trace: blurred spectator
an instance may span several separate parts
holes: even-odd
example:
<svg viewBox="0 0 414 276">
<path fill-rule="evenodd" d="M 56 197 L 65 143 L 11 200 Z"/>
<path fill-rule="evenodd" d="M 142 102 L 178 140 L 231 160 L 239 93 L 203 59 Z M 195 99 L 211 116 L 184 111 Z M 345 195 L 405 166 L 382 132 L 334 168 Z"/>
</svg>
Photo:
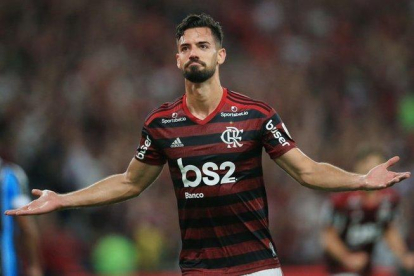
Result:
<svg viewBox="0 0 414 276">
<path fill-rule="evenodd" d="M 375 245 L 382 239 L 386 241 L 390 249 L 395 255 L 397 259 L 397 265 L 408 271 L 414 272 L 414 253 L 409 252 L 406 245 L 396 224 L 395 216 L 399 202 L 399 198 L 394 189 L 388 189 L 384 190 L 367 192 L 359 191 L 337 194 L 332 196 L 325 220 L 326 220 L 322 235 L 323 246 L 326 254 L 326 260 L 328 271 L 331 275 L 341 275 L 346 274 L 366 276 L 370 275 L 374 275 L 373 262 L 373 254 Z M 365 149 L 360 152 L 356 161 L 355 168 L 355 173 L 367 173 L 372 167 L 382 163 L 386 160 L 382 152 L 376 149 Z"/>
<path fill-rule="evenodd" d="M 107 235 L 99 239 L 92 253 L 93 263 L 95 271 L 98 275 L 107 275 L 120 276 L 133 275 L 137 268 L 138 261 L 137 254 L 134 244 L 129 240 L 123 236 L 115 235 Z"/>
<path fill-rule="evenodd" d="M 0 236 L 1 242 L 0 274 L 6 276 L 28 275 L 29 276 L 39 276 L 43 275 L 41 263 L 38 232 L 34 218 L 28 217 L 7 217 L 2 215 L 0 220 L 1 232 Z M 15 164 L 7 163 L 0 158 L 0 195 L 1 209 L 2 213 L 9 208 L 21 207 L 30 202 L 30 198 L 27 193 L 27 177 L 22 169 Z"/>
</svg>

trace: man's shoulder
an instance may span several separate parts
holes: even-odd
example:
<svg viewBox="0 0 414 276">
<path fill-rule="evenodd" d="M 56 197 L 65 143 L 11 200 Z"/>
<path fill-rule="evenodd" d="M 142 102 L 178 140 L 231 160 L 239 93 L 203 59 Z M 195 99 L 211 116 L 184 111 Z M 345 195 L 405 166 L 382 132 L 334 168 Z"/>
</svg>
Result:
<svg viewBox="0 0 414 276">
<path fill-rule="evenodd" d="M 175 100 L 170 102 L 166 102 L 156 108 L 150 112 L 145 120 L 145 125 L 149 125 L 154 119 L 158 118 L 171 116 L 176 110 L 181 109 L 183 100 L 183 96 L 179 96 L 181 97 L 175 99 Z"/>
<path fill-rule="evenodd" d="M 360 201 L 360 195 L 358 191 L 355 191 L 351 192 L 344 192 L 332 194 L 330 197 L 330 200 L 333 206 L 338 209 L 345 209 L 356 203 Z"/>
<path fill-rule="evenodd" d="M 264 113 L 271 113 L 275 112 L 273 108 L 268 104 L 264 101 L 252 98 L 251 97 L 246 95 L 239 92 L 233 91 L 228 89 L 228 100 L 229 100 L 239 105 L 241 105 L 249 108 L 256 109 Z"/>
<path fill-rule="evenodd" d="M 17 181 L 15 182 L 9 182 L 19 185 L 21 191 L 26 192 L 27 192 L 28 182 L 28 178 L 24 170 L 18 165 L 14 163 L 7 161 L 1 160 L 0 168 L 0 172 L 1 171 L 5 172 L 7 175 L 11 175 L 14 176 Z"/>
</svg>

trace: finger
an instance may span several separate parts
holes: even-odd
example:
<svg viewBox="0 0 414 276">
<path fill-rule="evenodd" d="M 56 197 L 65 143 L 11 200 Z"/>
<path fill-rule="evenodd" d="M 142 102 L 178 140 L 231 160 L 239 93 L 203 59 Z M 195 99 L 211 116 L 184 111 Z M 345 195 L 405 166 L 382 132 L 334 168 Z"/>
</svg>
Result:
<svg viewBox="0 0 414 276">
<path fill-rule="evenodd" d="M 6 215 L 13 216 L 18 215 L 19 212 L 23 211 L 28 210 L 29 206 L 28 208 L 28 205 L 24 206 L 20 208 L 11 210 L 6 210 L 4 214 Z"/>
<path fill-rule="evenodd" d="M 402 173 L 396 173 L 396 178 L 397 176 L 400 180 L 401 181 L 410 177 L 411 177 L 411 173 L 409 172 L 406 172 Z"/>
<path fill-rule="evenodd" d="M 43 194 L 42 190 L 36 189 L 32 189 L 32 194 L 36 196 L 41 196 Z"/>
<path fill-rule="evenodd" d="M 391 158 L 385 163 L 387 168 L 392 166 L 396 164 L 400 159 L 398 156 L 395 156 Z"/>
<path fill-rule="evenodd" d="M 401 182 L 401 181 L 410 177 L 410 173 L 398 173 L 388 184 L 387 186 L 391 186 L 399 182 Z"/>
</svg>

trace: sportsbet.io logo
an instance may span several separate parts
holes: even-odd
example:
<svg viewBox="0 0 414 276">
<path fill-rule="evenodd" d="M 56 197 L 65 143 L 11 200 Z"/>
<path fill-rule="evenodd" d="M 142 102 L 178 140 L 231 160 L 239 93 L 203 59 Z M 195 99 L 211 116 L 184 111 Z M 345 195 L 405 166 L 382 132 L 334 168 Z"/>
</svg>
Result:
<svg viewBox="0 0 414 276">
<path fill-rule="evenodd" d="M 242 139 L 241 135 L 243 132 L 243 130 L 240 130 L 235 127 L 226 127 L 226 130 L 222 133 L 221 138 L 223 142 L 227 144 L 227 148 L 231 148 L 231 147 L 235 148 L 244 146 L 239 141 L 243 140 Z"/>
</svg>

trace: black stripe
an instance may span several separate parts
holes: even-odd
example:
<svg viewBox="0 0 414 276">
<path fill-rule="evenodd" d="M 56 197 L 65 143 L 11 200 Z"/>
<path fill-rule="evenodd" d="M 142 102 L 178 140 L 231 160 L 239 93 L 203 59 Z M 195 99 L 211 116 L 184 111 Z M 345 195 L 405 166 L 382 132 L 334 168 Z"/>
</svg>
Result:
<svg viewBox="0 0 414 276">
<path fill-rule="evenodd" d="M 262 177 L 263 173 L 261 164 L 259 166 L 248 170 L 239 171 L 235 171 L 232 176 L 233 176 L 239 181 L 255 178 Z M 180 178 L 176 178 L 172 179 L 173 184 L 175 189 L 186 189 L 188 188 L 184 188 L 181 176 Z M 201 186 L 205 186 L 207 184 L 205 184 L 202 179 L 199 185 Z M 195 180 L 188 176 L 188 180 L 193 181 Z M 220 171 L 216 171 L 217 174 Z M 224 175 L 224 171 L 222 171 L 223 173 Z"/>
<path fill-rule="evenodd" d="M 147 115 L 147 119 L 148 119 L 155 114 L 162 111 L 166 111 L 173 108 L 182 103 L 182 98 L 183 97 L 179 98 L 175 101 L 171 103 L 165 103 L 161 105 L 161 106 L 149 113 L 148 117 Z"/>
<path fill-rule="evenodd" d="M 265 102 L 254 100 L 252 99 L 247 97 L 245 98 L 239 96 L 235 94 L 229 94 L 228 97 L 231 100 L 240 103 L 245 104 L 256 105 L 260 106 L 264 109 L 270 112 L 272 109 L 272 108 L 264 103 Z"/>
<path fill-rule="evenodd" d="M 184 147 L 191 146 L 195 146 L 202 145 L 204 146 L 210 144 L 223 143 L 223 140 L 221 139 L 222 133 L 213 133 L 215 134 L 203 135 L 197 135 L 189 136 L 185 137 L 181 136 L 180 139 L 184 145 Z M 258 140 L 260 136 L 260 129 L 254 130 L 246 131 L 240 134 L 241 138 L 241 142 L 246 141 Z M 172 138 L 162 139 L 156 139 L 158 145 L 159 145 L 163 148 L 170 148 L 172 143 L 176 140 L 176 136 Z"/>
<path fill-rule="evenodd" d="M 178 210 L 189 208 L 203 208 L 220 207 L 242 202 L 247 202 L 251 200 L 263 197 L 264 199 L 266 196 L 264 186 L 260 187 L 254 189 L 232 194 L 222 196 L 212 197 L 205 197 L 202 199 L 177 199 Z"/>
<path fill-rule="evenodd" d="M 164 111 L 170 110 L 171 109 L 182 103 L 182 99 L 179 99 L 179 100 L 171 104 L 170 103 L 166 103 L 162 105 L 158 108 L 151 112 L 148 117 L 150 117 L 157 113 Z"/>
<path fill-rule="evenodd" d="M 187 239 L 183 240 L 183 244 L 182 246 L 183 250 L 189 250 L 203 248 L 218 248 L 238 244 L 249 241 L 257 241 L 265 239 L 271 239 L 271 237 L 268 228 L 264 228 L 253 232 L 248 231 L 235 234 L 223 237 L 218 237 L 199 239 Z M 240 225 L 243 229 L 246 226 Z"/>
<path fill-rule="evenodd" d="M 270 110 L 271 110 L 271 107 L 264 102 L 259 100 L 254 99 L 243 94 L 237 92 L 231 91 L 230 96 L 236 98 L 243 100 L 250 101 L 261 104 L 265 106 Z"/>
<path fill-rule="evenodd" d="M 195 123 L 187 117 L 186 116 L 183 116 L 178 118 L 178 119 L 185 118 L 185 121 L 181 121 L 165 123 L 162 122 L 163 118 L 165 120 L 171 120 L 172 118 L 161 117 L 157 117 L 152 120 L 148 126 L 149 128 L 154 129 L 162 129 L 180 127 L 186 127 L 195 125 Z"/>
<path fill-rule="evenodd" d="M 242 213 L 223 216 L 218 216 L 209 218 L 209 217 L 204 218 L 192 219 L 179 220 L 180 228 L 185 230 L 202 228 L 211 227 L 224 226 L 233 224 L 249 222 L 250 221 L 267 219 L 268 215 L 267 208 L 263 208 L 258 210 L 252 211 L 253 210 Z"/>
<path fill-rule="evenodd" d="M 272 110 L 269 110 L 266 106 L 258 104 L 259 103 L 245 102 L 244 102 L 240 100 L 232 99 L 230 98 L 231 101 L 241 104 L 246 105 L 252 106 L 256 106 L 266 110 L 269 112 Z"/>
<path fill-rule="evenodd" d="M 218 268 L 232 267 L 247 264 L 258 261 L 268 259 L 273 259 L 272 252 L 269 250 L 261 250 L 239 255 L 214 259 L 188 260 L 180 260 L 180 267 L 184 269 L 191 268 L 220 269 Z"/>
</svg>

